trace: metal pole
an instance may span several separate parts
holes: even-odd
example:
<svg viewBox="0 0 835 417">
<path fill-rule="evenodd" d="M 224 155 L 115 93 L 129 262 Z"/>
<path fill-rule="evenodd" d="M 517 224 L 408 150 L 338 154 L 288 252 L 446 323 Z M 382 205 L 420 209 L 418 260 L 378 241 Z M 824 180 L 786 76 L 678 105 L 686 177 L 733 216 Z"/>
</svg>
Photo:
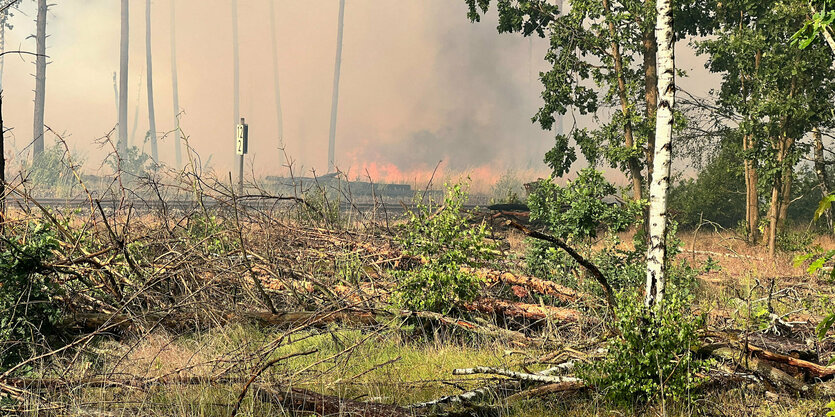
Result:
<svg viewBox="0 0 835 417">
<path fill-rule="evenodd" d="M 244 187 L 244 155 L 245 151 L 238 154 L 238 166 L 239 170 L 238 179 L 239 180 L 238 185 L 238 192 L 239 196 L 243 195 Z M 245 124 L 245 119 L 240 117 L 240 124 L 243 125 Z"/>
</svg>

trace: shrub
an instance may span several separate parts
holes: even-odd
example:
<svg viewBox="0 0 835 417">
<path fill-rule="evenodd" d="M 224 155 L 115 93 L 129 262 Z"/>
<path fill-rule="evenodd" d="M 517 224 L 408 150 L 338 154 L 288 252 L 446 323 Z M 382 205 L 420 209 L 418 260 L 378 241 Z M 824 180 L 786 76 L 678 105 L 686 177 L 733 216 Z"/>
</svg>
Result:
<svg viewBox="0 0 835 417">
<path fill-rule="evenodd" d="M 26 239 L 12 240 L 5 240 L 4 249 L 0 254 L 0 370 L 8 368 L 34 352 L 34 345 L 52 332 L 61 315 L 61 311 L 52 298 L 60 292 L 59 286 L 50 279 L 51 275 L 44 266 L 53 256 L 53 252 L 59 248 L 57 239 L 51 229 L 42 223 L 29 223 Z"/>
<path fill-rule="evenodd" d="M 616 402 L 623 404 L 644 403 L 650 401 L 657 395 L 676 401 L 682 401 L 697 383 L 695 372 L 701 368 L 701 363 L 693 357 L 691 349 L 698 342 L 697 331 L 703 321 L 693 315 L 689 308 L 691 298 L 686 291 L 675 291 L 672 286 L 659 310 L 645 307 L 639 292 L 622 292 L 619 296 L 618 318 L 614 326 L 621 336 L 610 343 L 607 358 L 597 363 L 580 369 L 580 375 Z"/>
<path fill-rule="evenodd" d="M 445 311 L 451 309 L 460 301 L 470 301 L 474 299 L 480 286 L 480 280 L 472 274 L 461 271 L 462 266 L 476 266 L 491 257 L 493 246 L 485 241 L 487 230 L 485 223 L 476 226 L 470 225 L 461 209 L 468 198 L 468 194 L 463 185 L 457 184 L 447 187 L 443 203 L 436 210 L 431 199 L 427 205 L 416 201 L 416 209 L 410 212 L 408 221 L 398 238 L 399 243 L 409 255 L 425 258 L 429 261 L 415 270 L 398 273 L 398 289 L 395 295 L 396 301 L 403 307 L 414 310 Z"/>
<path fill-rule="evenodd" d="M 510 170 L 505 172 L 491 188 L 491 203 L 496 204 L 500 203 L 511 204 L 521 203 L 520 192 L 524 190 L 523 184 L 514 171 Z"/>
</svg>

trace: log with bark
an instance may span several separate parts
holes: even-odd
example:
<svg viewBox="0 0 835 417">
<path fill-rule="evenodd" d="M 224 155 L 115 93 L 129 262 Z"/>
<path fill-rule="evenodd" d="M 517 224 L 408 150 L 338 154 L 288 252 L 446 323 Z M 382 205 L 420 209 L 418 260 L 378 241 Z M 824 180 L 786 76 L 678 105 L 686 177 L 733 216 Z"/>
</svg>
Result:
<svg viewBox="0 0 835 417">
<path fill-rule="evenodd" d="M 463 304 L 464 308 L 471 311 L 476 311 L 489 314 L 494 314 L 516 319 L 539 320 L 551 320 L 565 322 L 576 322 L 582 314 L 578 311 L 573 309 L 534 304 L 512 302 L 504 300 L 491 298 L 482 298 L 475 301 Z"/>
<path fill-rule="evenodd" d="M 555 298 L 563 302 L 574 302 L 589 298 L 589 296 L 551 281 L 544 280 L 536 277 L 521 275 L 484 268 L 472 269 L 474 268 L 465 268 L 466 271 L 472 273 L 490 284 L 502 283 L 509 285 L 517 285 L 523 287 L 539 294 L 547 295 Z"/>
</svg>

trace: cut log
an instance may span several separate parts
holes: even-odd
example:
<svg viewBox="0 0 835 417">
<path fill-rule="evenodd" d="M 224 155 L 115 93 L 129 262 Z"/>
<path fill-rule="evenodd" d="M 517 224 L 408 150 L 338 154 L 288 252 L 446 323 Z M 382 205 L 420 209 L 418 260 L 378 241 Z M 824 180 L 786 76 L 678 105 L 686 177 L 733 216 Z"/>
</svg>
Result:
<svg viewBox="0 0 835 417">
<path fill-rule="evenodd" d="M 483 366 L 472 368 L 454 369 L 452 375 L 464 375 L 485 374 L 500 375 L 522 381 L 553 384 L 558 383 L 584 383 L 581 379 L 575 377 L 561 376 L 556 376 L 518 372 L 499 368 Z"/>
<path fill-rule="evenodd" d="M 754 372 L 770 381 L 776 385 L 788 388 L 798 392 L 809 392 L 809 387 L 802 381 L 795 378 L 783 371 L 772 366 L 755 356 L 747 357 L 743 354 L 741 359 L 740 351 L 727 347 L 722 347 L 714 346 L 709 349 L 712 356 L 731 361 L 749 371 Z"/>
<path fill-rule="evenodd" d="M 572 309 L 523 303 L 516 303 L 503 300 L 487 298 L 483 298 L 463 305 L 468 310 L 491 314 L 496 314 L 512 318 L 534 320 L 542 320 L 546 319 L 567 322 L 573 322 L 578 320 L 580 316 L 580 312 L 576 310 Z"/>
<path fill-rule="evenodd" d="M 475 269 L 465 268 L 466 271 L 474 274 L 488 283 L 492 284 L 499 283 L 503 283 L 509 285 L 518 285 L 540 294 L 551 296 L 563 302 L 572 302 L 589 297 L 587 295 L 553 282 L 530 276 L 512 274 L 512 273 L 483 268 Z"/>
<path fill-rule="evenodd" d="M 330 416 L 383 417 L 413 417 L 412 413 L 401 407 L 394 405 L 366 402 L 353 401 L 333 396 L 320 394 L 309 390 L 298 388 L 291 388 L 269 387 L 258 384 L 255 388 L 255 396 L 263 401 L 278 404 L 285 408 L 296 412 L 313 413 L 323 416 Z"/>
<path fill-rule="evenodd" d="M 835 375 L 835 367 L 821 365 L 801 359 L 769 351 L 749 344 L 748 349 L 752 354 L 760 358 L 789 365 L 798 368 L 811 376 L 822 379 L 827 379 Z"/>
</svg>

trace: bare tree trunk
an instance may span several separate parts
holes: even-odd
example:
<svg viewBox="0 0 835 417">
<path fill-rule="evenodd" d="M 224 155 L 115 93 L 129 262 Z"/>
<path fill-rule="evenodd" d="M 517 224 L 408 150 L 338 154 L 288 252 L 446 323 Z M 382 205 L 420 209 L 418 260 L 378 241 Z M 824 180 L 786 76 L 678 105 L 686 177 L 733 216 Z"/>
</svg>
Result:
<svg viewBox="0 0 835 417">
<path fill-rule="evenodd" d="M 129 44 L 129 0 L 121 0 L 121 29 L 120 54 L 119 102 L 118 135 L 117 150 L 122 153 L 125 153 L 127 149 L 128 136 L 127 105 L 128 84 Z"/>
<path fill-rule="evenodd" d="M 781 197 L 780 210 L 778 214 L 778 230 L 784 230 L 787 222 L 788 213 L 788 209 L 791 203 L 791 191 L 793 183 L 793 171 L 791 166 L 784 166 L 783 169 L 781 181 Z M 791 146 L 791 140 L 789 144 L 784 145 L 787 152 Z M 783 158 L 785 162 L 787 156 Z"/>
<path fill-rule="evenodd" d="M 821 131 L 817 128 L 814 128 L 813 132 L 814 138 L 814 168 L 819 184 L 822 197 L 826 197 L 830 195 L 829 185 L 829 181 L 826 170 L 826 162 L 824 154 L 824 148 Z M 833 223 L 832 208 L 823 213 L 827 228 L 828 231 L 833 231 Z"/>
<path fill-rule="evenodd" d="M 232 12 L 232 30 L 233 62 L 233 134 L 232 138 L 236 137 L 237 125 L 240 119 L 239 102 L 240 95 L 239 84 L 240 75 L 239 74 L 239 50 L 238 29 L 237 0 L 231 0 Z M 236 163 L 237 161 L 238 156 L 236 155 Z"/>
<path fill-rule="evenodd" d="M 332 103 L 331 120 L 329 137 L 328 160 L 328 173 L 335 172 L 335 138 L 337 117 L 338 95 L 340 76 L 341 61 L 343 34 L 344 16 L 345 0 L 340 0 L 338 23 L 337 41 L 337 45 L 334 74 Z"/>
<path fill-rule="evenodd" d="M 781 185 L 780 186 L 781 175 L 776 175 L 772 184 L 771 201 L 768 215 L 769 217 L 768 245 L 768 253 L 770 257 L 774 257 L 776 253 L 776 241 L 778 225 L 779 205 L 780 204 L 779 200 Z"/>
<path fill-rule="evenodd" d="M 2 85 L 4 69 L 5 57 L 2 53 L 5 52 L 5 35 L 6 27 L 8 19 L 8 9 L 1 11 L 0 14 L 0 93 L 3 89 L 3 83 Z"/>
<path fill-rule="evenodd" d="M 657 58 L 659 103 L 656 113 L 655 151 L 652 181 L 650 185 L 649 240 L 647 259 L 646 305 L 659 307 L 663 302 L 665 291 L 665 277 L 667 214 L 667 202 L 671 165 L 673 114 L 675 103 L 675 76 L 674 41 L 671 0 L 658 0 L 656 4 L 657 20 L 655 33 L 658 46 Z"/>
<path fill-rule="evenodd" d="M 744 159 L 744 170 L 746 186 L 746 217 L 748 241 L 752 244 L 756 244 L 759 239 L 759 206 L 758 183 L 758 174 L 755 160 Z M 751 135 L 745 135 L 743 138 L 743 148 L 745 151 L 752 149 L 753 145 L 752 141 L 753 139 Z"/>
<path fill-rule="evenodd" d="M 627 95 L 627 91 L 625 79 L 623 72 L 623 62 L 617 38 L 615 24 L 612 18 L 610 5 L 608 0 L 603 0 L 603 5 L 605 16 L 608 21 L 608 28 L 609 34 L 612 39 L 611 46 L 618 87 L 618 94 L 624 119 L 624 141 L 625 147 L 631 150 L 635 145 L 632 125 L 630 120 L 631 114 Z M 633 196 L 634 200 L 638 201 L 642 199 L 642 176 L 640 163 L 637 158 L 633 156 L 627 160 L 627 164 L 630 174 L 633 187 Z"/>
<path fill-rule="evenodd" d="M 170 30 L 171 36 L 171 63 L 173 99 L 173 108 L 174 112 L 176 137 L 174 142 L 175 144 L 175 156 L 176 168 L 182 168 L 181 133 L 179 116 L 180 112 L 178 90 L 176 39 L 176 27 L 175 0 L 171 0 L 170 4 L 171 10 L 170 14 L 171 18 Z"/>
<path fill-rule="evenodd" d="M 281 103 L 278 61 L 278 42 L 276 25 L 277 27 L 275 12 L 275 0 L 270 0 L 271 33 L 273 49 L 272 50 L 272 59 L 274 78 L 275 101 L 278 136 L 278 143 L 279 149 L 284 149 L 283 119 Z"/>
<path fill-rule="evenodd" d="M 38 0 L 38 6 L 36 24 L 36 50 L 37 54 L 36 61 L 36 78 L 34 109 L 33 148 L 33 156 L 36 157 L 43 153 L 44 149 L 44 122 L 45 100 L 46 62 L 46 29 L 47 7 L 46 0 Z"/>
<path fill-rule="evenodd" d="M 156 165 L 159 163 L 157 144 L 157 140 L 154 105 L 153 80 L 151 42 L 151 0 L 146 0 L 146 45 L 147 87 L 149 126 L 149 130 L 151 151 L 151 157 Z"/>
</svg>

